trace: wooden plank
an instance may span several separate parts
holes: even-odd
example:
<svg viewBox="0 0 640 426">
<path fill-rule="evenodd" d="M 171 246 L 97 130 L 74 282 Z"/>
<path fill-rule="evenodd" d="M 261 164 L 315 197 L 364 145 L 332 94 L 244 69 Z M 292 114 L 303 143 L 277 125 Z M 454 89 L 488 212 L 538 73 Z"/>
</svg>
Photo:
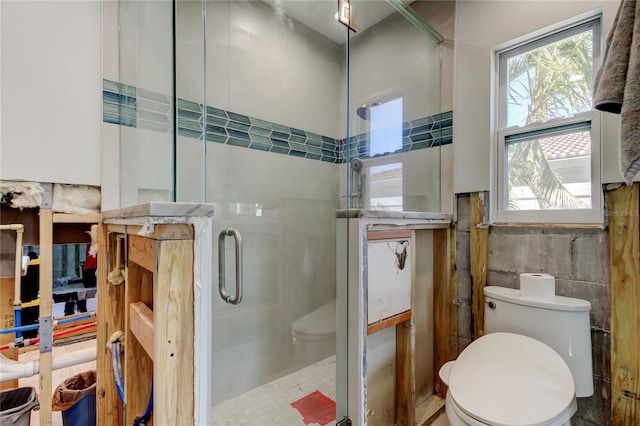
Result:
<svg viewBox="0 0 640 426">
<path fill-rule="evenodd" d="M 471 193 L 471 200 L 470 242 L 470 255 L 472 286 L 472 314 L 474 330 L 474 338 L 481 337 L 484 333 L 483 329 L 484 325 L 484 294 L 483 289 L 487 285 L 488 267 L 489 267 L 488 260 L 489 229 L 488 225 L 483 224 L 483 202 L 481 193 Z"/>
<path fill-rule="evenodd" d="M 157 264 L 155 246 L 156 248 L 156 240 L 149 238 L 133 235 L 128 236 L 128 260 L 136 263 L 149 271 L 154 272 Z"/>
<path fill-rule="evenodd" d="M 155 389 L 155 410 L 154 415 L 159 424 L 174 425 L 194 425 L 194 322 L 193 287 L 193 241 L 168 241 L 158 242 L 158 265 L 154 324 L 156 332 L 155 353 L 155 361 L 163 370 L 157 370 L 154 375 Z"/>
<path fill-rule="evenodd" d="M 0 328 L 4 329 L 15 326 L 15 319 L 13 307 L 15 283 L 15 277 L 5 277 L 0 279 Z M 0 345 L 8 344 L 15 341 L 15 333 L 9 333 L 5 334 L 0 334 Z M 18 348 L 12 348 L 0 352 L 4 356 L 10 359 L 18 360 Z M 16 388 L 20 385 L 17 379 L 0 383 L 0 390 Z"/>
<path fill-rule="evenodd" d="M 154 374 L 153 361 L 147 354 L 144 348 L 135 337 L 131 329 L 131 322 L 130 311 L 127 307 L 136 302 L 141 302 L 149 306 L 153 306 L 153 296 L 154 274 L 130 260 L 125 271 L 126 279 L 125 313 L 125 339 L 126 343 L 124 372 L 125 388 L 125 401 L 126 411 L 125 424 L 132 424 L 134 418 L 145 413 L 149 400 Z M 154 415 L 152 421 L 164 424 L 157 415 L 157 404 L 154 403 Z"/>
<path fill-rule="evenodd" d="M 371 230 L 367 232 L 367 240 L 370 241 L 375 240 L 398 239 L 410 239 L 413 231 L 408 229 L 401 229 L 397 230 Z"/>
<path fill-rule="evenodd" d="M 535 223 L 492 223 L 491 226 L 496 227 L 512 228 L 516 227 L 539 228 L 548 228 L 555 229 L 553 228 L 576 229 L 602 229 L 604 228 L 602 224 L 584 224 L 586 223 L 570 224 L 565 223 L 557 224 Z"/>
<path fill-rule="evenodd" d="M 152 361 L 154 357 L 154 312 L 142 302 L 136 302 L 129 305 L 130 312 L 129 315 L 129 327 L 136 338 Z"/>
<path fill-rule="evenodd" d="M 635 425 L 640 424 L 640 334 L 637 329 L 640 324 L 640 263 L 639 184 L 635 183 L 632 187 L 622 186 L 608 193 L 608 211 L 610 258 L 611 344 L 611 422 L 612 426 Z"/>
<path fill-rule="evenodd" d="M 98 320 L 97 337 L 97 357 L 96 366 L 98 373 L 96 383 L 96 417 L 98 426 L 123 425 L 123 407 L 118 395 L 114 380 L 111 358 L 111 352 L 106 345 L 113 333 L 124 330 L 124 311 L 125 285 L 112 285 L 107 280 L 108 272 L 114 268 L 116 263 L 115 254 L 116 234 L 108 235 L 106 225 L 100 224 L 98 230 L 98 253 L 97 257 L 98 265 L 98 303 L 97 316 Z"/>
<path fill-rule="evenodd" d="M 47 210 L 41 209 L 39 225 L 40 265 L 39 290 L 40 290 L 40 318 L 52 318 L 52 309 L 53 297 L 52 293 L 53 273 L 53 215 L 51 210 Z M 52 389 L 52 355 L 51 348 L 46 352 L 41 352 L 44 348 L 41 341 L 40 348 L 41 349 L 39 361 L 40 365 L 39 378 L 40 426 L 52 425 L 52 407 L 51 403 Z"/>
<path fill-rule="evenodd" d="M 53 223 L 87 223 L 92 224 L 101 222 L 102 218 L 100 213 L 92 214 L 81 215 L 60 213 L 53 213 Z"/>
<path fill-rule="evenodd" d="M 186 239 L 193 240 L 194 237 L 193 226 L 186 224 L 155 224 L 152 233 L 143 232 L 143 226 L 135 224 L 127 225 L 119 223 L 109 223 L 107 224 L 109 232 L 115 232 L 123 234 L 138 235 L 157 240 L 181 240 Z"/>
<path fill-rule="evenodd" d="M 436 395 L 433 395 L 426 400 L 416 408 L 416 426 L 424 426 L 432 424 L 440 414 L 444 412 L 445 406 L 445 399 L 442 398 Z"/>
<path fill-rule="evenodd" d="M 410 320 L 396 325 L 396 390 L 395 395 L 396 399 L 395 403 L 396 411 L 396 425 L 401 426 L 414 426 L 415 404 L 415 389 L 414 330 Z"/>
<path fill-rule="evenodd" d="M 457 357 L 457 307 L 455 303 L 457 296 L 457 284 L 455 276 L 455 234 L 452 229 L 434 231 L 434 336 L 434 394 L 442 398 L 446 395 L 446 386 L 439 377 L 438 373 L 440 368 L 447 362 Z"/>
<path fill-rule="evenodd" d="M 368 325 L 367 330 L 367 335 L 373 334 L 377 332 L 387 328 L 398 324 L 408 320 L 411 318 L 411 310 L 409 310 L 399 314 L 389 317 Z"/>
</svg>

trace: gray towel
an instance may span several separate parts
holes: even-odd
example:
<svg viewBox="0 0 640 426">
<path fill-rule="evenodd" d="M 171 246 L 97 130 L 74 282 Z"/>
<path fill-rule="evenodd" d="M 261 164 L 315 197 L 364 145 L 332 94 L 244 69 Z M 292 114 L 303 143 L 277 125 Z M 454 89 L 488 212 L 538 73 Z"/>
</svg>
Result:
<svg viewBox="0 0 640 426">
<path fill-rule="evenodd" d="M 620 161 L 621 171 L 627 184 L 631 184 L 635 175 L 640 171 L 640 4 L 633 0 L 622 0 L 612 28 L 607 38 L 603 65 L 597 74 L 595 82 L 594 105 L 597 110 L 621 114 Z"/>
</svg>

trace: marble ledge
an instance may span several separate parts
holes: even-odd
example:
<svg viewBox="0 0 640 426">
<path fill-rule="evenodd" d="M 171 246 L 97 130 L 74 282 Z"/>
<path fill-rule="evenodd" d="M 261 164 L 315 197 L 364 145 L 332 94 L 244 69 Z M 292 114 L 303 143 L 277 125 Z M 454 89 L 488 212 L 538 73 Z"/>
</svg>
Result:
<svg viewBox="0 0 640 426">
<path fill-rule="evenodd" d="M 146 217 L 154 218 L 171 217 L 194 217 L 213 216 L 215 207 L 211 204 L 175 202 L 150 202 L 142 204 L 111 210 L 102 212 L 102 220 L 117 219 L 141 218 Z"/>
<path fill-rule="evenodd" d="M 344 209 L 336 211 L 336 218 L 351 218 L 374 219 L 406 219 L 445 222 L 451 222 L 453 219 L 453 215 L 449 214 L 433 212 L 420 212 L 398 211 L 375 209 Z"/>
</svg>

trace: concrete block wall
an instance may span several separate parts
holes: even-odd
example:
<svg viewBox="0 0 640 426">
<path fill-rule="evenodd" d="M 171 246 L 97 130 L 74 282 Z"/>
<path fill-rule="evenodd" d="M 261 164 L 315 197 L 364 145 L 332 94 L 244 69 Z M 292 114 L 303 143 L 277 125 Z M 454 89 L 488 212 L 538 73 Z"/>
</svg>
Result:
<svg viewBox="0 0 640 426">
<path fill-rule="evenodd" d="M 611 387 L 610 348 L 609 265 L 609 252 L 608 233 L 606 229 L 588 228 L 530 227 L 526 226 L 506 227 L 490 227 L 488 284 L 519 289 L 519 274 L 523 272 L 545 272 L 556 276 L 556 294 L 588 300 L 592 305 L 591 314 L 593 371 L 595 392 L 590 398 L 578 398 L 578 411 L 572 420 L 574 425 L 608 425 L 610 421 L 610 391 Z M 457 250 L 459 345 L 461 350 L 472 340 L 471 287 L 469 241 L 470 194 L 458 194 L 457 199 Z"/>
</svg>

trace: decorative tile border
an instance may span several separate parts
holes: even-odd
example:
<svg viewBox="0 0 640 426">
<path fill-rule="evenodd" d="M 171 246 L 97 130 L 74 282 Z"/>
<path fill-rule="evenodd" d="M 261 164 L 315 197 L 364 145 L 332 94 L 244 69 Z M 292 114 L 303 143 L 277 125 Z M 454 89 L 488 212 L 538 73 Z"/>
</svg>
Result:
<svg viewBox="0 0 640 426">
<path fill-rule="evenodd" d="M 206 137 L 207 141 L 334 163 L 344 163 L 347 158 L 372 158 L 369 154 L 369 134 L 362 134 L 350 137 L 347 150 L 346 139 L 338 139 L 212 107 L 206 105 Z M 103 118 L 104 122 L 168 133 L 171 129 L 171 103 L 168 96 L 110 81 L 103 80 Z M 452 143 L 452 111 L 442 113 L 403 123 L 403 146 L 395 151 L 377 155 L 375 157 L 433 147 Z M 203 135 L 204 113 L 204 105 L 178 98 L 178 135 L 201 140 Z"/>
</svg>

